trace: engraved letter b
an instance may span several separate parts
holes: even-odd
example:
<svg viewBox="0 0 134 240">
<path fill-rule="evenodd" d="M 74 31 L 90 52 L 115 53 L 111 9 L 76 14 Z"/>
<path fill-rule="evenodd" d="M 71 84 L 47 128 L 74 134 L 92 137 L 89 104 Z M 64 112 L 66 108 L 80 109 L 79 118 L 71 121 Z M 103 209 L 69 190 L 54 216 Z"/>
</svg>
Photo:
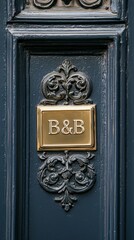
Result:
<svg viewBox="0 0 134 240">
<path fill-rule="evenodd" d="M 74 121 L 74 134 L 82 134 L 85 130 L 84 125 L 84 121 L 79 119 L 75 120 Z"/>
<path fill-rule="evenodd" d="M 51 135 L 55 135 L 59 133 L 60 132 L 59 123 L 57 120 L 48 120 L 49 124 L 49 134 Z"/>
</svg>

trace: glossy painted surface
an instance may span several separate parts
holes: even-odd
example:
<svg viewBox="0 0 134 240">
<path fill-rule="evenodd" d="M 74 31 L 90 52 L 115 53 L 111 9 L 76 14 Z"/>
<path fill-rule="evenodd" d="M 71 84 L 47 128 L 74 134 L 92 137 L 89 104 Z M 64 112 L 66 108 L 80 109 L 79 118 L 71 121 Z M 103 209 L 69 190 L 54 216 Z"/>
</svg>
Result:
<svg viewBox="0 0 134 240">
<path fill-rule="evenodd" d="M 17 155 L 10 163 L 12 168 L 16 161 L 17 173 L 17 182 L 12 175 L 12 181 L 8 181 L 8 189 L 17 183 L 16 190 L 15 195 L 17 199 L 17 205 L 16 212 L 20 220 L 16 222 L 17 226 L 17 239 L 21 238 L 21 231 L 23 231 L 24 238 L 35 239 L 41 238 L 42 234 L 47 239 L 58 235 L 58 240 L 62 239 L 67 227 L 69 230 L 64 237 L 66 239 L 71 235 L 81 239 L 83 236 L 83 231 L 87 233 L 84 236 L 86 240 L 91 236 L 95 239 L 117 239 L 119 233 L 117 224 L 119 216 L 117 209 L 120 201 L 119 195 L 120 182 L 118 177 L 119 171 L 119 131 L 124 131 L 118 122 L 119 107 L 122 107 L 122 99 L 120 103 L 117 93 L 119 92 L 119 79 L 117 70 L 123 61 L 124 46 L 119 44 L 119 39 L 124 40 L 125 33 L 123 24 L 120 28 L 102 27 L 97 34 L 96 29 L 79 27 L 79 31 L 73 28 L 58 28 L 54 27 L 50 30 L 39 28 L 34 32 L 32 28 L 9 28 L 10 54 L 10 60 L 12 63 L 12 50 L 18 46 L 18 56 L 17 67 L 11 74 L 13 78 L 12 87 L 16 90 L 14 99 L 10 91 L 9 97 L 14 103 L 17 102 L 17 106 L 24 106 L 21 108 L 17 107 L 13 125 L 8 124 L 14 137 L 16 126 L 16 121 L 18 122 L 17 141 Z M 99 126 L 97 133 L 97 147 L 96 156 L 94 162 L 97 174 L 97 180 L 94 188 L 82 196 L 81 199 L 70 214 L 65 214 L 60 206 L 54 204 L 52 197 L 41 189 L 37 180 L 37 171 L 40 164 L 37 154 L 36 147 L 36 106 L 42 98 L 40 88 L 41 78 L 46 74 L 62 62 L 65 58 L 69 58 L 81 70 L 91 77 L 93 84 L 93 89 L 92 98 L 97 107 L 97 126 Z M 8 217 L 10 220 L 11 214 L 11 209 L 8 209 Z M 120 56 L 119 45 L 123 51 Z M 17 78 L 15 77 L 16 69 L 18 73 Z M 122 88 L 124 76 L 122 73 Z M 9 201 L 11 201 L 12 195 L 11 191 Z M 80 228 L 74 228 L 74 221 L 76 226 Z M 97 230 L 93 232 L 94 226 Z M 49 230 L 54 228 L 54 232 Z M 16 52 L 14 52 L 14 57 L 16 56 Z M 47 218 L 43 217 L 45 213 Z M 61 235 L 58 234 L 61 230 Z M 53 45 L 53 39 L 55 44 Z"/>
<path fill-rule="evenodd" d="M 128 25 L 126 17 L 126 1 L 120 1 L 118 5 L 116 0 L 112 1 L 112 8 L 118 12 L 113 16 L 99 13 L 94 17 L 84 17 L 78 13 L 72 19 L 65 14 L 64 18 L 57 16 L 53 19 L 46 18 L 40 14 L 35 15 L 23 12 L 24 1 L 7 0 L 7 4 L 2 0 L 0 9 L 1 17 L 0 71 L 1 80 L 0 95 L 0 124 L 1 128 L 0 139 L 0 222 L 0 239 L 5 240 L 35 240 L 39 239 L 52 240 L 74 239 L 81 240 L 134 240 L 133 222 L 134 214 L 134 197 L 133 186 L 134 176 L 133 171 L 134 167 L 133 154 L 134 149 L 133 132 L 134 113 L 133 108 L 134 97 L 133 90 L 134 86 L 133 75 L 133 43 L 134 39 L 133 18 L 134 2 L 128 0 Z M 53 196 L 45 192 L 41 189 L 37 180 L 37 171 L 40 164 L 36 149 L 36 106 L 42 98 L 40 91 L 40 82 L 43 76 L 60 64 L 65 58 L 69 58 L 83 71 L 90 75 L 93 82 L 93 90 L 92 97 L 97 107 L 97 152 L 94 160 L 97 176 L 96 184 L 92 190 L 81 196 L 77 204 L 69 213 L 65 213 L 53 200 Z M 128 28 L 128 36 L 126 32 Z"/>
</svg>

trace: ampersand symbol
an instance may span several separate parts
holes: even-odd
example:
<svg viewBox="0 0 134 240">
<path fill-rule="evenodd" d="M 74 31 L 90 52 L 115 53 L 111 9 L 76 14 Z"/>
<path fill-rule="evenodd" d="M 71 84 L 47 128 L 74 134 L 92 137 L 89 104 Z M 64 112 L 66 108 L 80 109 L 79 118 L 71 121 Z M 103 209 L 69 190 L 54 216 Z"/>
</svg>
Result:
<svg viewBox="0 0 134 240">
<path fill-rule="evenodd" d="M 72 127 L 69 127 L 69 122 L 70 124 L 69 120 L 64 120 L 63 122 L 63 126 L 64 126 L 61 131 L 62 133 L 66 135 L 71 134 L 72 134 Z"/>
</svg>

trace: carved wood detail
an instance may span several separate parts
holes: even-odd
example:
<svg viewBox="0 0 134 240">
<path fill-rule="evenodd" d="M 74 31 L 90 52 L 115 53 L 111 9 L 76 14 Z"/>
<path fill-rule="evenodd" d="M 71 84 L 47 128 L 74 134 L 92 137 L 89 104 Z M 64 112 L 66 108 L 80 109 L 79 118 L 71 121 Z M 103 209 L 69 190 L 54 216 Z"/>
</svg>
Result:
<svg viewBox="0 0 134 240">
<path fill-rule="evenodd" d="M 55 5 L 57 4 L 58 0 L 33 0 L 33 2 L 34 6 L 41 9 L 45 9 L 50 8 Z M 102 3 L 102 0 L 75 0 L 81 7 L 86 8 L 95 8 L 99 7 Z M 64 6 L 68 6 L 72 1 L 73 0 L 62 0 L 62 1 L 64 5 Z"/>
</svg>

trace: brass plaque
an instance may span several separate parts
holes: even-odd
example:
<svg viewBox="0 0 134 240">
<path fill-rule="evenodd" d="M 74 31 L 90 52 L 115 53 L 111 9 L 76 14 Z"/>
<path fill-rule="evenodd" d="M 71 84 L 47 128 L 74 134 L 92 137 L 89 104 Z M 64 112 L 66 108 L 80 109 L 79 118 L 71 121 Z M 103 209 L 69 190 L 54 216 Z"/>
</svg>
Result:
<svg viewBox="0 0 134 240">
<path fill-rule="evenodd" d="M 90 105 L 70 106 L 48 106 L 38 105 L 37 108 L 37 151 L 54 150 L 96 150 L 96 104 L 88 104 Z"/>
</svg>

